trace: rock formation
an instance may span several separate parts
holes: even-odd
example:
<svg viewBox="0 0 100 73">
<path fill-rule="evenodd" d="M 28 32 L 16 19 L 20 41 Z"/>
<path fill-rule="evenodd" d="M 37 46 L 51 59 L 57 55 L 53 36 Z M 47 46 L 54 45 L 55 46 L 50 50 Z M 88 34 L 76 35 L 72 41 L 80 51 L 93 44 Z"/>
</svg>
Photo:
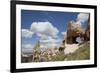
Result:
<svg viewBox="0 0 100 73">
<path fill-rule="evenodd" d="M 65 39 L 67 44 L 70 44 L 77 43 L 76 38 L 78 37 L 82 38 L 84 36 L 85 32 L 85 30 L 81 28 L 82 27 L 78 24 L 74 24 L 76 23 L 74 21 L 70 21 L 68 25 L 68 28 L 66 33 L 67 33 L 66 39 Z"/>
<path fill-rule="evenodd" d="M 84 37 L 86 41 L 89 41 L 90 39 L 90 17 L 89 15 L 88 23 L 87 27 L 85 31 L 85 37 Z"/>
<path fill-rule="evenodd" d="M 86 29 L 86 30 L 82 28 L 78 23 L 77 25 L 74 21 L 70 21 L 68 24 L 67 29 L 66 35 L 65 36 L 65 40 L 64 38 L 65 42 L 65 43 L 69 44 L 73 44 L 78 43 L 76 40 L 77 37 L 80 37 L 83 42 L 85 41 L 89 41 L 90 39 L 90 27 L 89 23 Z"/>
<path fill-rule="evenodd" d="M 74 46 L 76 45 L 77 46 L 77 44 L 79 44 L 79 42 L 76 41 L 77 38 L 79 37 L 82 42 L 80 44 L 90 40 L 90 23 L 89 23 L 90 22 L 89 20 L 91 19 L 88 19 L 88 24 L 85 29 L 82 28 L 81 25 L 77 24 L 74 21 L 71 21 L 68 23 L 67 30 L 65 36 L 64 36 L 64 40 L 62 41 L 62 44 L 61 47 L 59 48 L 59 51 L 64 51 L 65 50 L 66 51 L 66 50 L 69 50 L 70 48 L 68 49 L 69 46 L 72 47 L 71 45 L 76 44 Z M 67 46 L 66 46 L 67 43 Z M 66 48 L 67 48 L 67 49 Z M 76 49 L 76 48 L 75 48 Z M 66 49 L 66 50 L 65 50 Z"/>
</svg>

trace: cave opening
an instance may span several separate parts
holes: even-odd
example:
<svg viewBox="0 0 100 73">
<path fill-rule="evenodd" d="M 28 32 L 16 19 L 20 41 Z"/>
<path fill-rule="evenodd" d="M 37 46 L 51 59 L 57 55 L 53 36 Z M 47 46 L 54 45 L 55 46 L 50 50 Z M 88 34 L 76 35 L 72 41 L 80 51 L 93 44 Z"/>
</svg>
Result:
<svg viewBox="0 0 100 73">
<path fill-rule="evenodd" d="M 76 44 L 78 44 L 82 42 L 82 41 L 80 37 L 73 37 L 73 38 L 72 42 Z"/>
<path fill-rule="evenodd" d="M 76 37 L 76 41 L 79 45 L 82 41 L 80 37 Z"/>
</svg>

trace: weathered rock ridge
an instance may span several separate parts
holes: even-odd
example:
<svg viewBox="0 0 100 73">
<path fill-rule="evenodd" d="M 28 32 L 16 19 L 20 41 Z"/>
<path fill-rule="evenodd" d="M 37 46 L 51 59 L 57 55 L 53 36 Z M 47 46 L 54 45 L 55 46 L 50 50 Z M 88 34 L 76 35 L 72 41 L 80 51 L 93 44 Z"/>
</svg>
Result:
<svg viewBox="0 0 100 73">
<path fill-rule="evenodd" d="M 77 24 L 73 21 L 70 21 L 68 24 L 67 29 L 66 36 L 65 34 L 64 42 L 67 44 L 73 44 L 78 43 L 76 40 L 77 37 L 81 37 L 80 38 L 82 42 L 89 41 L 90 39 L 90 25 L 88 24 L 86 29 L 84 29 L 80 26 L 82 25 Z"/>
</svg>

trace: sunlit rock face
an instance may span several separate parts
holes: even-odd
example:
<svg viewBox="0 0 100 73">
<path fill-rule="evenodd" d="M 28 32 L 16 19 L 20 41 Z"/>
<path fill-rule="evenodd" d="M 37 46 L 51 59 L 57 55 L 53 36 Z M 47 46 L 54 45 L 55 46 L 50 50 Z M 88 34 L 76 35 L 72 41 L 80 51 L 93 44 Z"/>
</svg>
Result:
<svg viewBox="0 0 100 73">
<path fill-rule="evenodd" d="M 77 37 L 84 37 L 85 31 L 80 25 L 75 23 L 74 21 L 70 21 L 68 24 L 67 34 L 66 39 L 65 39 L 67 44 L 73 44 L 78 43 L 76 40 Z"/>
<path fill-rule="evenodd" d="M 64 52 L 66 54 L 72 53 L 76 51 L 79 47 L 79 44 L 83 43 L 90 40 L 90 26 L 89 22 L 85 29 L 84 28 L 83 29 L 81 25 L 77 24 L 75 23 L 77 22 L 72 21 L 71 20 L 68 24 L 66 33 L 64 37 L 64 40 L 61 42 L 63 43 L 60 48 L 60 50 Z"/>
<path fill-rule="evenodd" d="M 79 45 L 77 44 L 67 44 L 65 45 L 64 54 L 69 54 L 75 52 L 79 47 Z"/>
</svg>

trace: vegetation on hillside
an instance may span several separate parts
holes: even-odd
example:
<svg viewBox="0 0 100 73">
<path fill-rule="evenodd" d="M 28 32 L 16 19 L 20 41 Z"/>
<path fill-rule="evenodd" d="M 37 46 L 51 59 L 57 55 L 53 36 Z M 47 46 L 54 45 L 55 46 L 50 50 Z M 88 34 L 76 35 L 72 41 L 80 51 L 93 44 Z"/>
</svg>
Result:
<svg viewBox="0 0 100 73">
<path fill-rule="evenodd" d="M 50 57 L 47 54 L 44 54 L 41 58 L 40 54 L 42 54 L 42 53 L 38 53 L 36 56 L 39 56 L 36 59 L 32 60 L 33 57 L 32 56 L 30 58 L 27 58 L 25 59 L 24 57 L 22 57 L 22 62 L 50 62 L 50 61 L 53 61 L 54 62 L 54 61 L 71 61 L 72 60 L 72 61 L 75 61 L 75 60 L 87 60 L 90 59 L 90 43 L 88 42 L 83 43 L 83 44 L 79 45 L 81 47 L 75 51 L 75 52 L 68 54 L 65 55 L 64 52 L 60 52 L 60 53 L 58 53 L 57 55 L 54 56 L 50 56 Z M 48 58 L 49 57 L 49 58 Z M 27 60 L 27 61 L 26 61 Z"/>
<path fill-rule="evenodd" d="M 80 48 L 75 51 L 74 53 L 69 53 L 71 54 L 64 55 L 64 53 L 62 53 L 57 56 L 52 58 L 52 61 L 62 61 L 66 60 L 64 61 L 77 60 L 86 60 L 90 59 L 90 46 L 89 42 L 85 42 L 87 43 L 82 44 Z"/>
</svg>

